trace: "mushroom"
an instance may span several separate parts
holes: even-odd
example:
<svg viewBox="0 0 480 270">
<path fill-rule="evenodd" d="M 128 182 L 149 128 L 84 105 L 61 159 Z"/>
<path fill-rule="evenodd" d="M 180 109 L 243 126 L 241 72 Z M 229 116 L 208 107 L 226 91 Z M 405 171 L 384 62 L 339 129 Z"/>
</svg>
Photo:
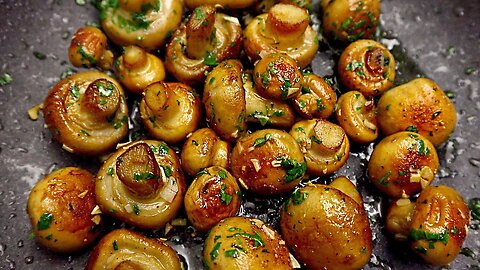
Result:
<svg viewBox="0 0 480 270">
<path fill-rule="evenodd" d="M 221 139 L 215 132 L 215 131 L 209 128 L 203 128 L 195 131 L 187 139 L 183 145 L 181 153 L 181 157 L 183 169 L 188 175 L 193 176 L 204 168 L 216 165 L 221 167 L 228 168 L 230 161 L 230 148 L 229 144 Z"/>
<path fill-rule="evenodd" d="M 432 142 L 436 147 L 446 141 L 455 128 L 457 119 L 455 108 L 452 102 L 445 93 L 434 81 L 424 78 L 419 78 L 391 89 L 383 94 L 379 100 L 377 107 L 378 109 L 377 120 L 381 130 L 386 136 L 401 131 L 412 131 L 417 132 Z"/>
<path fill-rule="evenodd" d="M 113 64 L 113 52 L 107 49 L 107 39 L 101 30 L 95 27 L 87 26 L 89 27 L 84 27 L 77 30 L 72 39 L 68 52 L 69 61 L 76 67 L 87 67 L 97 66 L 104 70 L 107 70 L 111 68 Z"/>
<path fill-rule="evenodd" d="M 294 124 L 295 118 L 294 110 L 291 107 L 287 102 L 270 98 L 266 98 L 260 95 L 258 89 L 254 85 L 251 72 L 246 71 L 242 75 L 243 87 L 245 91 L 246 111 L 247 116 L 246 121 L 249 122 L 258 123 L 262 126 L 270 126 L 282 128 L 289 128 Z"/>
<path fill-rule="evenodd" d="M 257 194 L 266 195 L 274 195 L 283 194 L 290 191 L 304 178 L 307 167 L 304 156 L 294 138 L 284 131 L 273 129 L 262 129 L 246 135 L 238 140 L 232 151 L 231 160 L 231 170 L 233 174 L 247 190 Z"/>
<path fill-rule="evenodd" d="M 279 233 L 258 219 L 246 217 L 230 217 L 223 220 L 213 227 L 205 240 L 203 251 L 203 259 L 205 268 L 213 270 L 229 269 L 230 270 L 253 269 L 266 269 L 289 270 L 293 269 L 292 257 Z"/>
<path fill-rule="evenodd" d="M 85 268 L 87 270 L 105 269 L 126 270 L 145 270 L 149 269 L 168 270 L 182 270 L 183 266 L 177 253 L 167 242 L 159 239 L 148 238 L 139 233 L 124 229 L 117 229 L 112 231 L 102 238 L 91 254 Z"/>
<path fill-rule="evenodd" d="M 460 194 L 453 188 L 441 185 L 439 186 L 429 186 L 423 190 L 415 202 L 403 198 L 393 202 L 390 207 L 386 219 L 387 223 L 385 228 L 400 241 L 408 241 L 411 250 L 419 256 L 426 262 L 433 265 L 443 266 L 448 264 L 454 260 L 459 253 L 467 236 L 470 219 L 469 208 Z"/>
<path fill-rule="evenodd" d="M 246 116 L 245 92 L 242 84 L 242 80 L 241 76 L 243 67 L 239 60 L 226 60 L 213 69 L 208 75 L 205 82 L 203 97 L 203 103 L 205 107 L 207 121 L 212 129 L 223 139 L 230 142 L 236 140 L 245 132 L 247 128 L 245 120 Z"/>
<path fill-rule="evenodd" d="M 349 45 L 341 54 L 338 64 L 338 69 L 340 80 L 348 89 L 358 91 L 367 96 L 376 96 L 380 95 L 392 87 L 395 79 L 395 70 L 396 66 L 394 56 L 381 44 L 372 40 L 357 40 Z"/>
<path fill-rule="evenodd" d="M 333 181 L 331 185 L 313 184 L 309 183 L 304 187 L 296 189 L 283 205 L 280 211 L 280 226 L 282 235 L 288 247 L 292 249 L 295 257 L 309 269 L 362 269 L 370 260 L 373 247 L 371 230 L 368 217 L 365 211 L 361 197 L 353 184 L 347 178 L 343 177 Z"/>
<path fill-rule="evenodd" d="M 194 89 L 182 83 L 169 83 L 157 82 L 150 85 L 145 89 L 143 98 L 140 104 L 140 113 L 144 126 L 152 137 L 158 139 L 163 140 L 169 143 L 176 143 L 185 139 L 188 134 L 196 130 L 202 114 L 201 107 L 201 102 L 196 94 Z"/>
<path fill-rule="evenodd" d="M 326 119 L 333 113 L 337 100 L 335 92 L 329 84 L 323 79 L 314 74 L 310 73 L 303 76 L 301 94 L 293 98 L 294 107 L 301 116 L 308 119 L 317 118 L 321 118 Z"/>
<path fill-rule="evenodd" d="M 205 232 L 209 230 L 224 218 L 235 216 L 239 211 L 241 202 L 240 189 L 235 178 L 224 168 L 217 166 L 213 166 L 204 169 L 197 173 L 195 178 L 189 187 L 185 195 L 184 203 L 186 212 L 189 220 L 196 229 L 200 231 Z"/>
<path fill-rule="evenodd" d="M 357 91 L 351 91 L 341 95 L 337 103 L 336 116 L 338 123 L 345 131 L 351 140 L 363 144 L 373 142 L 378 136 L 378 130 L 376 116 L 376 107 L 372 98 L 367 100 L 363 94 Z"/>
<path fill-rule="evenodd" d="M 238 58 L 240 53 L 243 36 L 241 26 L 237 18 L 233 17 L 217 12 L 214 6 L 203 5 L 194 9 L 186 24 L 183 24 L 173 35 L 171 41 L 167 44 L 165 61 L 167 69 L 175 78 L 182 82 L 193 85 L 200 84 L 204 82 L 207 72 L 224 60 L 232 58 Z"/>
<path fill-rule="evenodd" d="M 101 25 L 108 37 L 116 44 L 121 46 L 136 45 L 141 47 L 148 51 L 152 51 L 161 47 L 177 27 L 182 20 L 183 8 L 183 1 L 171 0 L 120 0 L 118 1 L 101 1 L 99 5 Z"/>
<path fill-rule="evenodd" d="M 294 124 L 290 131 L 290 133 L 301 148 L 302 153 L 304 153 L 307 164 L 307 169 L 310 174 L 320 176 L 330 174 L 341 168 L 346 162 L 348 160 L 350 147 L 349 141 L 343 129 L 337 125 L 322 119 L 313 119 L 311 120 L 303 120 Z"/>
<path fill-rule="evenodd" d="M 368 164 L 368 175 L 373 184 L 381 191 L 390 197 L 396 198 L 412 196 L 428 186 L 434 178 L 439 166 L 439 160 L 434 145 L 421 135 L 413 132 L 399 132 L 386 137 L 379 143 L 375 147 Z"/>
<path fill-rule="evenodd" d="M 297 65 L 294 59 L 285 54 L 272 53 L 265 56 L 256 63 L 254 70 L 254 80 L 257 91 L 262 97 L 278 100 L 286 100 L 298 96 L 302 87 L 302 74 Z"/>
<path fill-rule="evenodd" d="M 100 234 L 100 227 L 102 224 L 101 214 L 95 201 L 94 177 L 89 171 L 74 167 L 66 167 L 55 171 L 39 181 L 34 187 L 30 193 L 27 204 L 27 210 L 36 240 L 41 245 L 55 252 L 62 253 L 74 253 L 80 251 L 94 242 Z"/>
<path fill-rule="evenodd" d="M 152 54 L 148 53 L 140 47 L 132 45 L 124 48 L 123 53 L 116 61 L 115 70 L 116 76 L 120 81 L 130 92 L 139 94 L 143 92 L 146 87 L 150 84 L 159 81 L 163 81 L 165 78 L 165 69 L 162 61 L 157 57 Z"/>
<path fill-rule="evenodd" d="M 46 125 L 65 150 L 75 154 L 88 155 L 100 155 L 106 153 L 127 135 L 128 129 L 128 109 L 124 97 L 124 93 L 119 83 L 112 78 L 102 73 L 93 71 L 74 74 L 62 80 L 51 89 L 44 102 L 44 115 Z"/>
<path fill-rule="evenodd" d="M 258 16 L 249 23 L 245 30 L 245 38 L 244 45 L 245 51 L 252 62 L 262 58 L 262 55 L 267 55 L 273 53 L 282 53 L 287 54 L 292 58 L 297 61 L 302 68 L 311 63 L 318 49 L 318 38 L 316 33 L 309 24 L 310 18 L 307 10 L 290 4 L 278 4 L 270 8 L 269 12 Z"/>
<path fill-rule="evenodd" d="M 147 229 L 156 229 L 161 228 L 175 217 L 182 206 L 186 187 L 179 159 L 173 150 L 167 146 L 164 142 L 151 140 L 133 142 L 121 147 L 107 159 L 98 172 L 95 189 L 97 202 L 102 212 L 108 214 L 137 227 Z"/>
<path fill-rule="evenodd" d="M 362 38 L 366 39 L 370 38 L 375 34 L 376 28 L 379 22 L 380 12 L 380 0 L 367 0 L 361 1 L 339 0 L 321 0 L 320 4 L 323 16 L 322 19 L 322 27 L 325 34 L 334 40 L 345 42 L 352 42 Z"/>
</svg>

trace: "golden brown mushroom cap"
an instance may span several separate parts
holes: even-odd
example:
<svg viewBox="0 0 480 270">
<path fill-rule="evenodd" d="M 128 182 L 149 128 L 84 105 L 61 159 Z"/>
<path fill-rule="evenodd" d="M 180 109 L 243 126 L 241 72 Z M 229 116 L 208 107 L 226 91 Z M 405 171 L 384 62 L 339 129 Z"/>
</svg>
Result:
<svg viewBox="0 0 480 270">
<path fill-rule="evenodd" d="M 240 189 L 235 178 L 224 168 L 217 166 L 213 166 L 204 169 L 198 173 L 186 192 L 184 202 L 186 212 L 190 221 L 195 228 L 200 231 L 208 231 L 219 222 L 223 219 L 228 217 L 235 216 L 240 209 L 241 199 Z"/>
<path fill-rule="evenodd" d="M 107 39 L 101 30 L 95 27 L 89 26 L 78 29 L 72 38 L 68 53 L 69 59 L 72 64 L 77 67 L 87 67 L 98 66 L 102 69 L 106 70 L 111 68 L 113 64 L 113 53 L 109 50 L 106 49 L 107 43 Z"/>
<path fill-rule="evenodd" d="M 147 140 L 133 142 L 121 147 L 107 159 L 98 172 L 96 182 L 96 198 L 102 212 L 113 216 L 123 221 L 140 228 L 151 229 L 162 228 L 166 223 L 175 218 L 183 203 L 183 198 L 186 188 L 184 177 L 179 160 L 174 151 L 161 141 Z M 129 152 L 132 147 L 147 144 L 153 155 L 144 151 Z M 152 185 L 147 181 L 158 181 L 158 185 Z M 131 178 L 137 181 L 140 185 L 133 185 Z M 151 163 L 157 163 L 158 171 Z"/>
<path fill-rule="evenodd" d="M 244 50 L 252 62 L 256 61 L 266 55 L 273 53 L 285 53 L 297 61 L 300 67 L 305 67 L 313 60 L 318 48 L 318 38 L 316 32 L 308 25 L 309 21 L 308 12 L 304 9 L 293 5 L 283 4 L 277 4 L 271 8 L 269 12 L 258 16 L 249 23 L 245 30 Z"/>
<path fill-rule="evenodd" d="M 393 55 L 381 44 L 372 40 L 357 40 L 349 45 L 342 53 L 338 62 L 338 71 L 341 82 L 349 89 L 358 91 L 367 96 L 376 96 L 380 95 L 392 87 L 395 79 L 395 72 L 396 64 Z"/>
<path fill-rule="evenodd" d="M 55 252 L 62 253 L 72 253 L 80 251 L 91 244 L 99 236 L 101 221 L 101 212 L 97 208 L 95 200 L 94 177 L 90 172 L 79 168 L 71 167 L 66 167 L 53 172 L 45 177 L 36 184 L 30 193 L 27 204 L 27 209 L 35 236 L 39 244 Z"/>
<path fill-rule="evenodd" d="M 454 105 L 441 88 L 433 81 L 425 78 L 413 79 L 408 83 L 393 88 L 382 95 L 377 105 L 378 111 L 377 118 L 380 128 L 384 134 L 389 135 L 404 130 L 416 131 L 437 146 L 446 141 L 455 128 L 457 119 Z"/>
<path fill-rule="evenodd" d="M 102 27 L 109 38 L 116 44 L 121 46 L 136 45 L 142 47 L 148 51 L 152 51 L 162 46 L 181 22 L 183 10 L 183 1 L 171 0 L 150 1 L 140 0 L 123 0 L 121 1 L 101 1 L 100 8 L 100 19 Z"/>
<path fill-rule="evenodd" d="M 308 119 L 317 118 L 321 118 L 326 119 L 333 113 L 337 99 L 335 92 L 329 84 L 323 79 L 314 74 L 308 74 L 303 76 L 301 94 L 297 96 L 293 99 L 295 109 L 301 116 Z"/>
<path fill-rule="evenodd" d="M 433 144 L 424 137 L 419 134 L 411 132 L 399 132 L 386 137 L 375 147 L 368 164 L 368 174 L 370 179 L 379 190 L 391 197 L 397 198 L 414 195 L 429 185 L 435 176 L 439 166 L 439 162 L 437 153 Z"/>
<path fill-rule="evenodd" d="M 116 60 L 115 72 L 116 76 L 127 89 L 130 92 L 139 94 L 143 92 L 146 87 L 152 83 L 165 80 L 165 69 L 163 63 L 159 58 L 152 54 L 148 53 L 143 49 L 137 46 L 132 45 L 124 48 L 123 54 Z"/>
<path fill-rule="evenodd" d="M 140 104 L 140 112 L 144 126 L 153 138 L 160 139 L 170 143 L 176 143 L 185 139 L 188 134 L 196 130 L 202 115 L 201 102 L 196 94 L 194 89 L 182 83 L 169 83 L 157 82 L 148 86 L 144 92 L 144 97 Z"/>
<path fill-rule="evenodd" d="M 352 42 L 359 39 L 372 37 L 379 22 L 380 12 L 380 0 L 366 0 L 362 1 L 340 0 L 321 0 L 320 4 L 322 9 L 323 16 L 322 21 L 322 26 L 325 34 L 334 40 L 337 40 L 343 42 Z"/>
<path fill-rule="evenodd" d="M 45 123 L 57 140 L 61 143 L 63 148 L 72 153 L 84 155 L 98 155 L 106 153 L 127 135 L 128 129 L 128 109 L 124 97 L 124 93 L 120 84 L 110 77 L 97 71 L 89 71 L 75 74 L 64 79 L 53 87 L 44 101 L 44 111 Z"/>
<path fill-rule="evenodd" d="M 102 238 L 91 254 L 85 269 L 90 270 L 104 269 L 127 270 L 146 270 L 150 269 L 167 270 L 179 270 L 183 269 L 182 264 L 175 250 L 168 245 L 164 240 L 148 238 L 136 232 L 125 229 L 116 229 L 111 232 Z"/>
<path fill-rule="evenodd" d="M 311 184 L 295 190 L 280 211 L 281 215 L 280 224 L 282 235 L 286 243 L 292 250 L 297 259 L 311 269 L 360 269 L 369 262 L 373 247 L 372 240 L 372 234 L 367 216 L 362 202 L 358 203 L 355 199 L 343 192 L 344 188 L 351 189 L 352 183 L 348 184 L 349 180 L 343 179 L 341 184 L 343 189 L 337 189 L 338 183 L 329 185 Z"/>
<path fill-rule="evenodd" d="M 168 71 L 179 81 L 192 85 L 202 84 L 206 76 L 206 72 L 211 70 L 221 62 L 227 59 L 237 59 L 240 53 L 243 37 L 241 26 L 237 18 L 233 17 L 217 12 L 213 6 L 201 6 L 196 8 L 190 16 L 186 25 L 182 25 L 174 34 L 171 40 L 167 45 L 165 63 Z"/>
</svg>

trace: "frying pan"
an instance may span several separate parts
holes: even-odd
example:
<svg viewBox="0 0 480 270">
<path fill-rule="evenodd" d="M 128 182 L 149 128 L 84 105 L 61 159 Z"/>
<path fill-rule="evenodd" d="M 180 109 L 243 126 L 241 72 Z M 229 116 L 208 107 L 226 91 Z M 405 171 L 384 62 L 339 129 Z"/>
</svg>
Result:
<svg viewBox="0 0 480 270">
<path fill-rule="evenodd" d="M 52 170 L 65 166 L 79 166 L 94 172 L 98 169 L 98 163 L 89 159 L 73 156 L 62 150 L 45 128 L 41 116 L 37 122 L 29 120 L 26 113 L 29 108 L 42 102 L 50 89 L 59 79 L 61 74 L 71 68 L 68 62 L 67 51 L 72 33 L 84 24 L 97 22 L 98 14 L 94 7 L 89 4 L 80 7 L 75 1 L 55 0 L 40 1 L 26 0 L 0 0 L 0 75 L 8 72 L 14 80 L 0 89 L 0 269 L 83 269 L 90 251 L 70 256 L 62 256 L 53 254 L 38 246 L 29 237 L 31 229 L 25 209 L 28 195 L 33 185 Z M 480 195 L 479 187 L 480 173 L 480 113 L 479 74 L 480 66 L 480 1 L 448 0 L 401 0 L 383 0 L 382 5 L 382 24 L 381 41 L 392 49 L 399 64 L 397 85 L 422 75 L 433 79 L 445 90 L 450 90 L 453 94 L 459 120 L 456 131 L 439 150 L 442 168 L 434 182 L 455 187 L 467 201 Z M 371 145 L 366 147 L 353 147 L 348 163 L 336 175 L 344 174 L 357 183 L 364 198 L 374 234 L 374 254 L 365 269 L 435 269 L 422 263 L 386 235 L 383 224 L 385 200 L 369 184 L 365 176 L 368 154 L 374 149 Z M 203 239 L 189 227 L 176 229 L 168 235 L 169 241 L 188 263 L 188 269 L 201 269 L 201 248 Z M 450 265 L 450 269 L 479 269 L 480 249 L 479 225 L 478 221 L 472 225 L 462 253 Z M 241 211 L 242 215 L 256 216 L 274 226 L 278 223 L 277 209 L 284 198 L 261 199 L 247 196 Z M 322 48 L 312 65 L 313 71 L 320 75 L 331 75 L 334 62 L 329 51 Z M 318 182 L 329 181 L 321 178 Z"/>
</svg>

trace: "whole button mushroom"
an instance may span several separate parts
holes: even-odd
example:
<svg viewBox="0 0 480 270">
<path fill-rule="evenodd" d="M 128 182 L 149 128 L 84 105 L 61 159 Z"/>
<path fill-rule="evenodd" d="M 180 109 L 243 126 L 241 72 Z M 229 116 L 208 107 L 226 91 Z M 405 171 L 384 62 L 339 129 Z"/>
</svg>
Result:
<svg viewBox="0 0 480 270">
<path fill-rule="evenodd" d="M 143 49 L 137 46 L 132 45 L 124 48 L 123 53 L 116 61 L 115 70 L 116 77 L 119 78 L 120 82 L 126 87 L 129 92 L 141 94 L 148 85 L 155 82 L 162 81 L 165 79 L 165 69 L 162 61 L 157 57 L 152 54 L 148 53 Z"/>
<path fill-rule="evenodd" d="M 256 194 L 267 195 L 272 195 L 283 194 L 290 191 L 304 178 L 307 167 L 304 156 L 294 138 L 284 131 L 272 129 L 263 129 L 244 136 L 238 140 L 232 151 L 231 160 L 231 167 L 232 173 L 247 190 Z"/>
<path fill-rule="evenodd" d="M 416 201 L 412 203 L 409 199 L 403 198 L 392 203 L 390 207 L 386 218 L 387 222 L 386 227 L 388 231 L 394 235 L 397 240 L 409 242 L 410 248 L 426 262 L 430 264 L 442 266 L 446 265 L 453 261 L 459 253 L 466 238 L 470 221 L 469 208 L 460 194 L 454 189 L 449 186 L 429 186 L 422 191 Z"/>
<path fill-rule="evenodd" d="M 350 1 L 352 0 L 321 0 L 320 4 L 323 16 L 322 19 L 322 27 L 326 35 L 332 39 L 343 42 L 352 42 L 363 38 L 367 39 L 372 37 L 375 33 L 379 21 L 381 5 L 380 0 Z"/>
<path fill-rule="evenodd" d="M 349 89 L 358 91 L 367 96 L 376 96 L 380 95 L 392 87 L 395 79 L 395 72 L 396 64 L 393 55 L 381 44 L 372 40 L 359 40 L 350 44 L 341 54 L 338 64 L 338 71 L 341 82 Z"/>
<path fill-rule="evenodd" d="M 293 98 L 294 107 L 301 116 L 308 119 L 319 118 L 327 119 L 334 111 L 337 100 L 336 94 L 331 86 L 322 78 L 314 74 L 310 73 L 303 76 L 301 94 Z"/>
<path fill-rule="evenodd" d="M 151 140 L 133 142 L 121 147 L 107 159 L 98 172 L 96 180 L 96 200 L 103 212 L 139 228 L 150 229 L 156 229 L 164 227 L 166 223 L 175 218 L 183 203 L 183 198 L 186 188 L 184 177 L 179 160 L 174 151 L 163 142 Z"/>
<path fill-rule="evenodd" d="M 296 123 L 291 128 L 290 133 L 300 147 L 302 153 L 304 153 L 307 164 L 307 169 L 310 174 L 320 176 L 330 174 L 341 168 L 347 161 L 349 156 L 350 144 L 345 132 L 341 127 L 337 125 L 322 119 L 313 119 L 311 120 L 303 120 Z"/>
<path fill-rule="evenodd" d="M 95 202 L 94 176 L 89 171 L 74 167 L 66 167 L 53 172 L 38 182 L 34 187 L 30 193 L 27 204 L 27 210 L 37 242 L 43 246 L 55 252 L 62 253 L 72 253 L 80 251 L 94 242 L 99 235 L 101 231 L 99 227 L 102 223 L 101 216 L 101 212 Z"/>
<path fill-rule="evenodd" d="M 363 144 L 373 142 L 378 136 L 378 130 L 376 116 L 376 107 L 373 98 L 368 99 L 361 93 L 357 91 L 351 91 L 341 95 L 337 102 L 336 117 L 338 123 L 345 131 L 351 140 Z"/>
<path fill-rule="evenodd" d="M 154 138 L 163 140 L 169 143 L 177 143 L 185 139 L 187 135 L 196 130 L 202 115 L 201 102 L 196 94 L 194 89 L 182 83 L 169 83 L 157 82 L 150 85 L 145 89 L 143 98 L 140 104 L 140 114 L 144 125 L 149 134 Z"/>
<path fill-rule="evenodd" d="M 105 154 L 126 136 L 128 132 L 128 108 L 124 98 L 124 93 L 119 83 L 112 78 L 102 73 L 93 71 L 74 74 L 62 80 L 51 89 L 44 102 L 44 110 L 45 123 L 55 137 L 62 145 L 63 149 L 69 152 L 82 155 L 98 155 Z"/>
<path fill-rule="evenodd" d="M 424 137 L 419 134 L 408 132 L 399 132 L 384 138 L 374 149 L 369 161 L 368 168 L 368 175 L 373 184 L 381 191 L 390 197 L 397 198 L 414 195 L 429 185 L 435 176 L 439 166 L 439 161 L 437 153 L 433 145 Z"/>
<path fill-rule="evenodd" d="M 287 54 L 297 62 L 299 66 L 304 67 L 311 63 L 318 49 L 318 38 L 316 33 L 310 25 L 309 27 L 310 18 L 307 10 L 294 5 L 286 4 L 278 4 L 270 8 L 269 12 L 258 16 L 249 23 L 245 30 L 244 50 L 252 62 L 262 58 L 263 55 L 267 55 L 273 53 L 282 53 Z"/>
<path fill-rule="evenodd" d="M 88 26 L 78 29 L 72 38 L 68 53 L 69 59 L 72 64 L 77 67 L 90 67 L 97 66 L 104 70 L 107 70 L 111 68 L 113 64 L 113 52 L 107 49 L 107 39 L 101 30 L 95 27 Z"/>
<path fill-rule="evenodd" d="M 208 75 L 205 83 L 203 97 L 203 102 L 205 109 L 207 120 L 213 130 L 223 139 L 230 142 L 239 138 L 247 130 L 246 121 L 246 114 L 245 91 L 243 87 L 242 76 L 243 67 L 239 60 L 226 60 L 213 69 Z"/>
<path fill-rule="evenodd" d="M 229 168 L 230 162 L 230 146 L 227 142 L 222 140 L 215 132 L 215 131 L 209 128 L 204 128 L 194 131 L 187 139 L 183 145 L 181 153 L 182 167 L 183 165 L 184 172 L 191 176 L 195 175 L 203 169 L 214 165 L 226 168 Z"/>
<path fill-rule="evenodd" d="M 214 6 L 205 5 L 195 8 L 189 18 L 186 24 L 183 24 L 173 35 L 171 41 L 167 44 L 165 61 L 167 69 L 176 79 L 187 84 L 194 85 L 202 84 L 206 76 L 206 72 L 211 70 L 221 62 L 227 59 L 236 59 L 240 54 L 243 35 L 240 23 L 237 18 L 233 17 L 217 12 Z"/>
<path fill-rule="evenodd" d="M 281 233 L 288 247 L 292 249 L 297 259 L 309 269 L 360 269 L 369 262 L 373 247 L 371 230 L 361 197 L 353 184 L 345 176 L 334 180 L 331 185 L 311 184 L 295 190 L 280 210 L 280 223 Z"/>
<path fill-rule="evenodd" d="M 101 25 L 108 37 L 116 44 L 121 46 L 136 45 L 141 47 L 148 51 L 152 51 L 161 47 L 181 22 L 183 11 L 183 1 L 173 0 L 121 0 L 117 1 L 100 1 L 99 5 Z"/>
<path fill-rule="evenodd" d="M 241 192 L 236 179 L 224 168 L 217 166 L 213 166 L 204 169 L 198 173 L 186 192 L 184 202 L 185 208 L 188 218 L 192 224 L 197 230 L 205 232 L 209 230 L 224 218 L 234 216 L 239 212 L 241 201 Z"/>
<path fill-rule="evenodd" d="M 230 269 L 234 270 L 251 269 L 257 270 L 266 269 L 293 269 L 294 257 L 290 255 L 285 243 L 277 232 L 265 224 L 261 220 L 245 217 L 230 217 L 223 220 L 212 228 L 205 241 L 203 251 L 203 260 L 205 268 L 213 270 Z"/>
<path fill-rule="evenodd" d="M 107 269 L 126 270 L 146 270 L 150 269 L 167 270 L 182 270 L 183 266 L 177 253 L 168 243 L 163 240 L 148 238 L 143 235 L 133 231 L 125 229 L 117 229 L 112 231 L 102 238 L 91 254 L 85 268 L 87 270 Z"/>
<path fill-rule="evenodd" d="M 382 132 L 387 135 L 406 130 L 416 132 L 425 137 L 437 147 L 446 141 L 455 128 L 457 119 L 455 108 L 452 102 L 445 93 L 434 81 L 424 78 L 419 78 L 391 89 L 383 94 L 378 102 L 377 108 L 378 108 L 377 120 Z"/>
</svg>

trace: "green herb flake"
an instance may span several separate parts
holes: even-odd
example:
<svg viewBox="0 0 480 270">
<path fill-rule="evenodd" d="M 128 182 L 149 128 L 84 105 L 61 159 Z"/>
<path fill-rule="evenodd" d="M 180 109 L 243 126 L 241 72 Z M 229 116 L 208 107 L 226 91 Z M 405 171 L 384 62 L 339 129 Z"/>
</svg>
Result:
<svg viewBox="0 0 480 270">
<path fill-rule="evenodd" d="M 76 99 L 78 99 L 80 95 L 80 90 L 78 86 L 74 83 L 70 88 L 70 92 L 71 96 L 72 96 Z"/>
<path fill-rule="evenodd" d="M 392 171 L 389 171 L 383 175 L 379 180 L 378 183 L 384 186 L 388 186 L 389 184 L 390 183 L 386 180 L 388 179 L 391 174 L 392 176 Z"/>
<path fill-rule="evenodd" d="M 36 51 L 34 51 L 33 54 L 38 60 L 45 60 L 47 56 L 43 53 Z"/>
<path fill-rule="evenodd" d="M 91 65 L 96 65 L 97 62 L 95 58 L 94 58 L 84 50 L 82 46 L 79 46 L 77 49 L 77 54 L 78 52 L 81 56 L 81 61 L 87 60 Z"/>
<path fill-rule="evenodd" d="M 412 126 L 407 127 L 406 131 L 413 132 L 417 133 L 418 132 L 418 128 L 416 126 L 410 125 Z"/>
<path fill-rule="evenodd" d="M 195 177 L 199 177 L 199 176 L 207 174 L 207 175 L 211 175 L 210 174 L 206 169 L 204 169 L 200 171 L 197 173 L 196 173 Z"/>
<path fill-rule="evenodd" d="M 115 239 L 112 243 L 112 246 L 115 251 L 118 250 L 118 245 Z"/>
<path fill-rule="evenodd" d="M 438 117 L 441 113 L 441 111 L 436 111 L 438 112 L 433 113 L 431 117 L 432 120 Z"/>
<path fill-rule="evenodd" d="M 203 62 L 205 65 L 212 66 L 217 66 L 218 64 L 218 63 L 215 56 L 214 52 L 208 52 L 205 56 Z"/>
<path fill-rule="evenodd" d="M 222 201 L 227 205 L 229 205 L 231 202 L 233 198 L 233 196 L 229 194 L 225 191 L 226 187 L 226 184 L 222 184 L 220 192 L 221 198 Z"/>
<path fill-rule="evenodd" d="M 293 159 L 289 159 L 284 157 L 280 157 L 276 159 L 281 161 L 281 167 L 285 170 L 286 174 L 284 178 L 285 182 L 289 183 L 296 179 L 303 177 L 306 171 L 306 162 L 299 162 Z"/>
<path fill-rule="evenodd" d="M 427 254 L 427 250 L 423 247 L 421 246 L 417 246 L 416 248 L 415 246 L 415 251 L 416 251 L 422 254 Z"/>
<path fill-rule="evenodd" d="M 302 192 L 298 189 L 294 191 L 291 196 L 291 200 L 294 205 L 298 205 L 302 203 L 308 197 L 308 193 L 306 192 Z"/>
<path fill-rule="evenodd" d="M 213 77 L 211 79 L 210 77 L 209 84 L 210 85 L 212 85 L 216 79 L 217 78 Z"/>
<path fill-rule="evenodd" d="M 474 67 L 469 67 L 465 68 L 464 72 L 466 75 L 470 75 L 476 72 L 478 70 Z"/>
<path fill-rule="evenodd" d="M 322 141 L 315 136 L 313 134 L 311 137 L 310 135 L 310 140 L 318 144 L 322 144 Z"/>
<path fill-rule="evenodd" d="M 454 92 L 450 90 L 445 90 L 445 92 L 446 96 L 450 99 L 454 99 L 456 96 L 455 92 Z"/>
<path fill-rule="evenodd" d="M 258 232 L 255 231 L 255 232 L 253 235 L 248 233 L 236 233 L 227 237 L 227 238 L 238 237 L 244 237 L 252 240 L 255 241 L 254 246 L 254 247 L 265 246 L 265 242 L 264 241 L 258 233 Z"/>
<path fill-rule="evenodd" d="M 54 218 L 53 214 L 52 214 L 48 212 L 44 212 L 46 213 L 42 214 L 38 222 L 37 223 L 37 228 L 39 231 L 49 229 L 52 222 Z"/>
<path fill-rule="evenodd" d="M 366 253 L 367 248 L 364 246 L 363 246 L 360 251 L 362 253 Z"/>
<path fill-rule="evenodd" d="M 219 253 L 219 249 L 221 245 L 222 242 L 217 242 L 213 248 L 210 253 L 210 258 L 212 261 L 216 260 L 217 256 L 218 258 Z"/>
<path fill-rule="evenodd" d="M 10 84 L 13 80 L 13 79 L 9 73 L 3 73 L 0 77 L 0 86 L 4 86 Z"/>
<path fill-rule="evenodd" d="M 132 206 L 134 214 L 137 215 L 139 215 L 140 211 L 139 206 L 137 204 L 133 204 Z"/>
<path fill-rule="evenodd" d="M 254 143 L 253 146 L 256 147 L 260 147 L 264 145 L 265 143 L 271 139 L 271 134 L 269 133 L 265 133 L 267 134 L 263 137 L 257 138 Z"/>
<path fill-rule="evenodd" d="M 230 257 L 237 258 L 238 256 L 238 251 L 235 249 L 230 249 L 232 250 L 227 250 L 225 251 L 225 255 L 226 257 Z"/>
<path fill-rule="evenodd" d="M 469 200 L 469 208 L 471 213 L 471 217 L 476 220 L 480 220 L 480 198 L 474 198 Z"/>
<path fill-rule="evenodd" d="M 410 232 L 410 238 L 415 241 L 422 240 L 426 240 L 430 242 L 441 242 L 445 245 L 447 244 L 450 236 L 449 232 L 445 229 L 442 233 L 433 233 L 426 231 L 414 229 L 413 228 Z"/>
<path fill-rule="evenodd" d="M 162 168 L 164 172 L 166 177 L 171 177 L 173 175 L 172 168 L 170 166 L 166 165 L 161 165 L 160 167 Z"/>
<path fill-rule="evenodd" d="M 88 137 L 91 136 L 88 132 L 82 129 L 80 131 L 81 134 Z"/>
<path fill-rule="evenodd" d="M 154 174 L 154 173 L 147 171 L 149 172 L 135 172 L 134 175 L 134 179 L 135 181 L 139 181 L 155 179 L 159 179 L 159 176 Z M 163 169 L 163 166 L 162 167 Z"/>
<path fill-rule="evenodd" d="M 220 170 L 219 169 L 218 174 L 220 177 L 220 178 L 225 179 L 227 178 L 227 174 L 224 170 Z"/>
</svg>

